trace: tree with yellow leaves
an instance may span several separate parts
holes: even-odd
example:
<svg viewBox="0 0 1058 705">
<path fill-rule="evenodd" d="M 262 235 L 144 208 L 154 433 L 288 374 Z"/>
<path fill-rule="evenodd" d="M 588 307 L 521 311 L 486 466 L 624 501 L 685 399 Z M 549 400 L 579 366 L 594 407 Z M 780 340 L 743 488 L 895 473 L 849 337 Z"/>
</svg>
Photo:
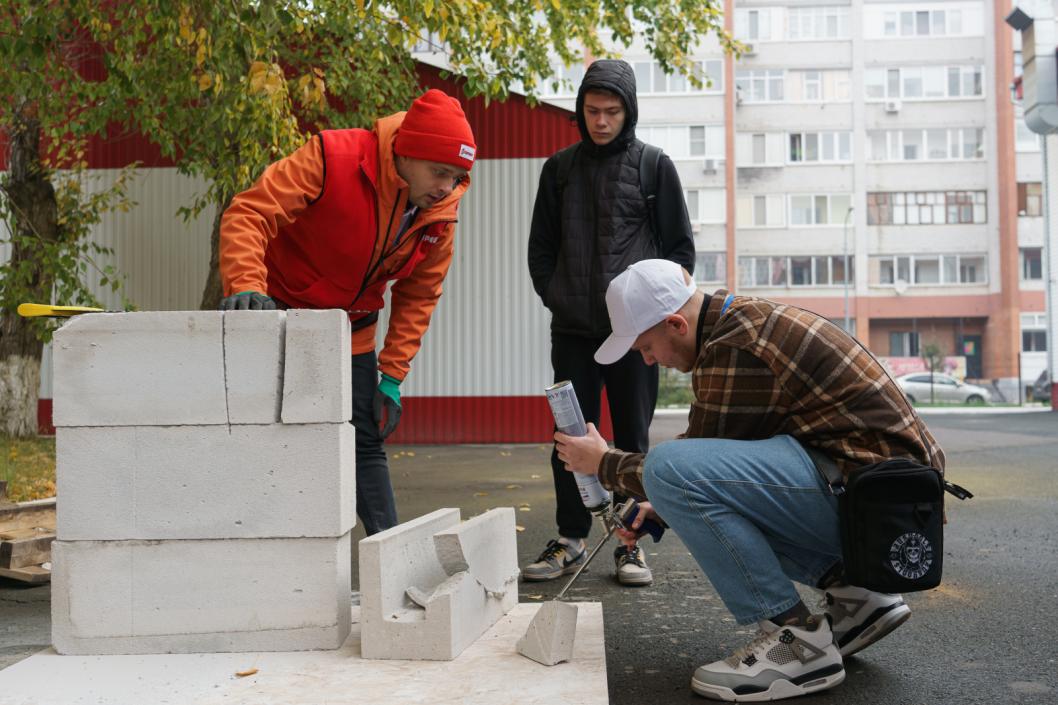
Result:
<svg viewBox="0 0 1058 705">
<path fill-rule="evenodd" d="M 141 0 L 104 11 L 86 4 L 86 25 L 105 50 L 107 68 L 138 94 L 127 113 L 127 123 L 159 144 L 184 173 L 202 177 L 211 185 L 184 213 L 190 214 L 214 207 L 213 261 L 202 301 L 203 308 L 214 308 L 222 295 L 216 266 L 220 216 L 233 195 L 248 187 L 265 166 L 297 148 L 315 129 L 367 126 L 377 117 L 406 107 L 417 90 L 412 49 L 432 37 L 468 94 L 503 100 L 515 85 L 532 97 L 552 75 L 554 56 L 567 63 L 580 62 L 585 52 L 596 57 L 610 54 L 600 37 L 606 29 L 617 46 L 640 38 L 665 69 L 692 74 L 691 53 L 701 36 L 716 34 L 729 46 L 716 5 L 700 0 L 526 0 L 396 0 L 382 3 L 369 0 L 261 0 L 254 2 L 203 0 Z"/>
</svg>

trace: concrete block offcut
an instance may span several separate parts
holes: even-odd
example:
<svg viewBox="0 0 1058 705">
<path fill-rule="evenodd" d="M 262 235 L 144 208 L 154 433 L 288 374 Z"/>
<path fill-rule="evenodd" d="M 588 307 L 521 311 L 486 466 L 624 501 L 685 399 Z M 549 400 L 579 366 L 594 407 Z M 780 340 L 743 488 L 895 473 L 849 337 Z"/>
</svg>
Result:
<svg viewBox="0 0 1058 705">
<path fill-rule="evenodd" d="M 518 569 L 514 509 L 498 508 L 461 523 L 459 510 L 447 507 L 362 540 L 359 545 L 359 569 L 361 593 L 361 648 L 364 659 L 452 660 L 506 613 L 516 606 Z"/>
</svg>

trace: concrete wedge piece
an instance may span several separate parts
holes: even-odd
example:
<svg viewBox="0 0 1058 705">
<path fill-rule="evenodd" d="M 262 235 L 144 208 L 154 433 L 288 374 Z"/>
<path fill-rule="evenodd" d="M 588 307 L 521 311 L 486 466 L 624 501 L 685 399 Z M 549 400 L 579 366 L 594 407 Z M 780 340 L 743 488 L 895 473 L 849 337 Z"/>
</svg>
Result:
<svg viewBox="0 0 1058 705">
<path fill-rule="evenodd" d="M 517 642 L 516 649 L 521 655 L 547 666 L 552 666 L 571 659 L 574 645 L 578 611 L 577 605 L 555 601 L 550 601 L 543 604 L 533 618 L 524 636 Z"/>
</svg>

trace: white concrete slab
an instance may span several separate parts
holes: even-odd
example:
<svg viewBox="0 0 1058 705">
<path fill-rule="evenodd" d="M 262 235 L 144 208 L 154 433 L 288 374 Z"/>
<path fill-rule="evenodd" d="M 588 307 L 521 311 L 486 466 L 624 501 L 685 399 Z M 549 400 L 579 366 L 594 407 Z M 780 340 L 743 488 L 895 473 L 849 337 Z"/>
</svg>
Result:
<svg viewBox="0 0 1058 705">
<path fill-rule="evenodd" d="M 352 415 L 351 360 L 351 335 L 348 315 L 342 310 L 315 310 L 293 309 L 287 311 L 284 360 L 284 380 L 281 416 L 283 423 L 319 423 L 349 421 Z"/>
<path fill-rule="evenodd" d="M 282 397 L 286 311 L 229 311 L 224 313 L 224 360 L 229 422 L 233 424 L 270 424 L 279 422 Z"/>
<path fill-rule="evenodd" d="M 190 312 L 145 312 L 82 315 L 72 318 L 55 333 L 53 349 L 54 379 L 54 422 L 57 427 L 72 426 L 223 424 L 228 422 L 224 377 L 222 315 L 220 311 L 194 311 Z"/>
<path fill-rule="evenodd" d="M 339 538 L 257 539 L 105 542 L 57 541 L 52 544 L 52 636 L 56 650 L 66 654 L 198 653 L 219 651 L 337 649 L 347 637 L 351 604 L 350 585 L 350 535 Z"/>
<path fill-rule="evenodd" d="M 0 700 L 6 705 L 160 705 L 167 703 L 274 705 L 364 705 L 602 705 L 608 702 L 602 610 L 600 603 L 579 603 L 577 638 L 572 661 L 549 668 L 516 654 L 515 643 L 524 633 L 539 604 L 519 604 L 454 661 L 442 662 L 362 660 L 359 651 L 359 626 L 355 624 L 344 646 L 338 651 L 134 656 L 59 656 L 50 648 L 0 672 Z M 234 673 L 256 668 L 257 674 L 239 679 Z"/>
<path fill-rule="evenodd" d="M 514 509 L 501 507 L 460 523 L 458 509 L 442 509 L 362 540 L 359 545 L 359 569 L 363 623 L 361 648 L 365 659 L 453 660 L 498 619 L 517 604 L 517 554 Z"/>
<path fill-rule="evenodd" d="M 355 429 L 348 423 L 329 424 L 202 426 L 133 426 L 102 428 L 57 428 L 58 539 L 67 541 L 316 537 L 341 537 L 355 525 Z"/>
</svg>

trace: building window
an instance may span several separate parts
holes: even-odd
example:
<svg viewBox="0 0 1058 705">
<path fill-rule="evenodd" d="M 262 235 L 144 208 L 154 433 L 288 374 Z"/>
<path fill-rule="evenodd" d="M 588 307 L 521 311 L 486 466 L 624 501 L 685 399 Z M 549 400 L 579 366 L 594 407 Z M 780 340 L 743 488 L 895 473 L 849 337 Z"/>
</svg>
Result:
<svg viewBox="0 0 1058 705">
<path fill-rule="evenodd" d="M 739 97 L 742 102 L 778 102 L 784 100 L 784 90 L 785 72 L 781 69 L 773 70 L 736 70 L 736 86 L 739 93 Z"/>
<path fill-rule="evenodd" d="M 986 258 L 982 255 L 913 255 L 909 256 L 877 257 L 871 259 L 877 267 L 877 283 L 883 285 L 894 285 L 900 282 L 915 286 L 936 286 L 975 285 L 987 283 Z"/>
<path fill-rule="evenodd" d="M 737 133 L 736 138 L 736 164 L 741 167 L 756 166 L 782 166 L 785 162 L 784 154 L 786 137 L 783 133 Z"/>
<path fill-rule="evenodd" d="M 910 331 L 904 332 L 900 332 L 892 331 L 889 336 L 890 341 L 889 348 L 889 356 L 896 357 L 917 357 L 919 354 L 919 333 Z"/>
<path fill-rule="evenodd" d="M 1047 348 L 1046 341 L 1046 330 L 1022 330 L 1022 352 L 1046 352 Z"/>
<path fill-rule="evenodd" d="M 790 163 L 847 162 L 851 161 L 851 132 L 823 132 L 821 133 L 790 133 L 789 138 L 789 154 L 788 159 Z"/>
<path fill-rule="evenodd" d="M 983 5 L 978 2 L 959 2 L 925 7 L 921 4 L 886 4 L 876 7 L 868 5 L 864 8 L 864 21 L 865 39 L 889 38 L 918 38 L 956 36 L 978 36 L 983 34 Z"/>
<path fill-rule="evenodd" d="M 1021 248 L 1019 252 L 1021 261 L 1021 281 L 1042 281 L 1043 277 L 1042 274 L 1042 248 L 1034 247 L 1036 248 Z"/>
<path fill-rule="evenodd" d="M 783 195 L 755 195 L 747 194 L 738 196 L 736 200 L 736 222 L 738 227 L 782 227 L 785 223 L 784 211 L 785 199 Z"/>
<path fill-rule="evenodd" d="M 798 288 L 843 286 L 846 282 L 846 269 L 844 256 L 812 255 L 801 256 L 739 257 L 739 276 L 740 286 L 747 288 Z M 854 267 L 852 255 L 848 259 L 849 284 L 852 282 Z"/>
<path fill-rule="evenodd" d="M 695 275 L 695 281 L 699 284 L 711 284 L 722 283 L 726 281 L 726 262 L 725 253 L 721 252 L 696 252 Z"/>
<path fill-rule="evenodd" d="M 849 37 L 849 8 L 845 6 L 818 6 L 814 7 L 791 7 L 787 9 L 787 38 L 793 40 L 813 39 L 817 40 L 828 39 L 845 39 Z"/>
<path fill-rule="evenodd" d="M 869 130 L 867 134 L 868 140 L 868 160 L 873 161 L 974 160 L 983 158 L 983 128 L 952 128 L 946 129 L 934 128 L 929 129 L 879 130 Z"/>
<path fill-rule="evenodd" d="M 1019 182 L 1017 185 L 1017 204 L 1018 212 L 1019 216 L 1038 217 L 1042 215 L 1042 184 L 1039 182 Z"/>
<path fill-rule="evenodd" d="M 637 129 L 637 136 L 644 142 L 658 146 L 673 159 L 685 159 L 702 157 L 720 160 L 724 159 L 724 142 L 723 127 L 716 125 L 695 126 L 677 125 L 639 125 Z"/>
<path fill-rule="evenodd" d="M 928 225 L 951 224 L 982 224 L 987 222 L 986 191 L 958 191 L 938 192 L 873 192 L 867 194 L 867 215 L 868 225 Z"/>
<path fill-rule="evenodd" d="M 735 16 L 735 35 L 737 39 L 745 41 L 767 41 L 772 39 L 772 21 L 773 13 L 779 12 L 781 8 L 758 8 L 754 9 L 736 9 Z"/>
<path fill-rule="evenodd" d="M 722 60 L 694 61 L 692 73 L 704 83 L 703 88 L 697 88 L 681 73 L 666 73 L 658 61 L 642 61 L 633 63 L 638 93 L 642 94 L 659 93 L 721 93 L 723 89 Z M 583 75 L 583 66 L 580 71 Z"/>
<path fill-rule="evenodd" d="M 851 202 L 851 196 L 846 194 L 819 194 L 803 195 L 799 194 L 789 196 L 790 220 L 790 226 L 835 225 L 842 226 Z"/>
<path fill-rule="evenodd" d="M 850 83 L 849 70 L 789 70 L 787 74 L 787 79 L 785 85 L 785 100 L 789 102 L 812 102 L 845 101 L 850 99 Z"/>
<path fill-rule="evenodd" d="M 570 66 L 559 64 L 555 69 L 553 76 L 541 86 L 541 94 L 548 97 L 567 96 L 576 96 L 585 72 L 585 66 L 581 63 L 576 63 Z"/>
<path fill-rule="evenodd" d="M 933 100 L 983 97 L 983 66 L 957 66 L 939 65 L 935 66 L 877 67 L 865 70 L 865 95 L 867 100 L 876 101 L 897 99 L 912 100 Z"/>
<path fill-rule="evenodd" d="M 1030 313 L 1021 315 L 1022 345 L 1022 352 L 1046 352 L 1047 348 L 1046 323 L 1046 313 Z"/>
<path fill-rule="evenodd" d="M 692 223 L 711 224 L 723 224 L 726 220 L 726 195 L 724 189 L 690 189 L 685 191 L 685 198 L 687 203 L 689 218 Z"/>
</svg>

